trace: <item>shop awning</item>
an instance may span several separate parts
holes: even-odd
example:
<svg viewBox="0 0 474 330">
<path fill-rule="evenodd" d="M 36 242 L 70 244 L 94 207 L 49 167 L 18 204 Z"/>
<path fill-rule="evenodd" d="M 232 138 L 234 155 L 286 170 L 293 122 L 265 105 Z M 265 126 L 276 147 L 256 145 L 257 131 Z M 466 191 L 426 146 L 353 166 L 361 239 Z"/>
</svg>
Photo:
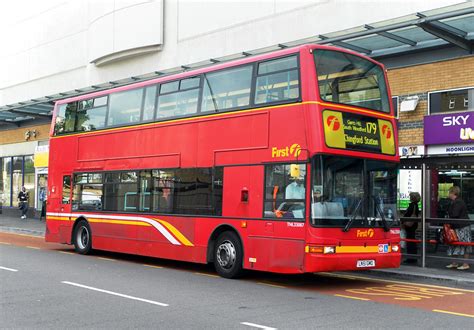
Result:
<svg viewBox="0 0 474 330">
<path fill-rule="evenodd" d="M 50 120 L 54 101 L 106 89 L 130 84 L 138 81 L 142 81 L 177 73 L 196 68 L 203 67 L 231 60 L 264 53 L 275 50 L 310 43 L 332 45 L 349 49 L 366 55 L 376 59 L 380 59 L 389 56 L 394 56 L 453 46 L 460 49 L 466 54 L 474 54 L 474 2 L 470 1 L 455 5 L 418 13 L 394 19 L 369 24 L 349 29 L 306 38 L 259 49 L 246 51 L 240 53 L 218 58 L 213 58 L 196 63 L 185 65 L 167 70 L 157 71 L 142 75 L 104 83 L 16 103 L 0 106 L 0 125 L 9 125 L 20 126 L 22 122 L 45 118 Z"/>
</svg>

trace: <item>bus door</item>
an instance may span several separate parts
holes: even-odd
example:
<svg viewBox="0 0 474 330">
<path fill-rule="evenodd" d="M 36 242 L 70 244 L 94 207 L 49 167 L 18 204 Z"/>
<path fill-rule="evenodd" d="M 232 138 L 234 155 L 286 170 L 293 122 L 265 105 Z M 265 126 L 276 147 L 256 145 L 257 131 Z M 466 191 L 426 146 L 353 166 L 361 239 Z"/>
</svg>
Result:
<svg viewBox="0 0 474 330">
<path fill-rule="evenodd" d="M 62 185 L 60 195 L 61 196 L 60 203 L 60 210 L 59 208 L 60 213 L 65 213 L 70 214 L 71 212 L 72 191 L 71 187 L 72 181 L 72 175 L 70 174 L 63 174 L 62 179 Z"/>
<path fill-rule="evenodd" d="M 273 224 L 272 243 L 272 251 L 269 268 L 271 271 L 284 272 L 292 272 L 299 270 L 303 271 L 305 236 L 305 225 L 307 185 L 306 164 L 280 164 L 276 165 L 267 166 L 266 180 L 267 190 L 271 187 L 271 197 L 272 201 L 271 205 L 265 205 L 266 212 L 269 207 L 273 209 L 275 220 L 270 220 Z M 274 188 L 277 186 L 278 190 Z"/>
<path fill-rule="evenodd" d="M 62 219 L 59 223 L 59 239 L 61 243 L 69 243 L 71 236 L 70 228 L 71 224 L 71 219 L 70 212 L 71 214 L 72 194 L 72 174 L 63 174 L 61 187 L 59 193 L 59 215 L 58 219 Z"/>
<path fill-rule="evenodd" d="M 270 164 L 265 166 L 265 192 L 263 229 L 261 233 L 266 242 L 265 250 L 268 255 L 268 270 L 272 271 L 285 272 L 294 271 L 294 269 L 302 269 L 304 256 L 305 221 L 306 207 L 305 203 L 306 195 L 306 164 Z"/>
</svg>

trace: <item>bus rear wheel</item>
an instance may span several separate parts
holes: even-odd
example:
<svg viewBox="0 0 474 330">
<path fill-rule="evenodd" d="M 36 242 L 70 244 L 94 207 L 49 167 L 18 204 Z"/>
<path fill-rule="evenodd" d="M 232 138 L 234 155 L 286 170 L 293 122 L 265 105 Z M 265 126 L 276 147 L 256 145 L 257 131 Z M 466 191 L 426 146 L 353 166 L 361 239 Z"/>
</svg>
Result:
<svg viewBox="0 0 474 330">
<path fill-rule="evenodd" d="M 219 235 L 218 239 L 217 239 L 214 251 L 214 267 L 219 275 L 225 278 L 236 278 L 242 275 L 242 268 L 243 252 L 242 245 L 238 236 L 234 232 L 226 231 Z"/>
<path fill-rule="evenodd" d="M 81 219 L 77 224 L 74 230 L 73 239 L 73 243 L 75 247 L 75 251 L 81 254 L 89 254 L 92 250 L 92 237 L 90 227 L 87 221 Z"/>
</svg>

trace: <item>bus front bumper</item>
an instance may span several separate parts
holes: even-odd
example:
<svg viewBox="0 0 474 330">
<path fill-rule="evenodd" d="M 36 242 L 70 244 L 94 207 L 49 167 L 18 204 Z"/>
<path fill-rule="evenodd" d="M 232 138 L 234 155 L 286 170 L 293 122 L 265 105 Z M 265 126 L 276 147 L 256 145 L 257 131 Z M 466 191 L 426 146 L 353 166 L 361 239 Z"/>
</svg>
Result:
<svg viewBox="0 0 474 330">
<path fill-rule="evenodd" d="M 376 254 L 372 253 L 368 254 L 357 253 L 351 254 L 316 254 L 306 253 L 305 258 L 305 272 L 319 272 L 342 271 L 348 271 L 365 270 L 385 268 L 399 268 L 401 260 L 401 253 L 390 252 L 385 254 Z"/>
</svg>

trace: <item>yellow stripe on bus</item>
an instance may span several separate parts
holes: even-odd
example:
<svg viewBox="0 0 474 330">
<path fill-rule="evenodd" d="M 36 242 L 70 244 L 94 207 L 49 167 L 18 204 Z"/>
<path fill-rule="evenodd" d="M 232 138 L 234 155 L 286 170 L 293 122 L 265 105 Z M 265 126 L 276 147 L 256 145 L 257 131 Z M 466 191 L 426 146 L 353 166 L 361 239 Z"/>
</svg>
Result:
<svg viewBox="0 0 474 330">
<path fill-rule="evenodd" d="M 88 218 L 88 221 L 92 223 L 101 223 L 118 224 L 127 225 L 146 226 L 152 226 L 151 224 L 141 221 L 136 221 L 128 220 L 122 221 L 124 220 L 113 220 L 94 218 Z"/>
<path fill-rule="evenodd" d="M 64 221 L 68 221 L 70 220 L 69 217 L 65 217 L 53 216 L 47 216 L 47 220 L 53 220 Z"/>
<path fill-rule="evenodd" d="M 169 223 L 163 220 L 157 219 L 153 219 L 159 222 L 167 228 L 180 242 L 186 246 L 194 246 L 185 236 L 172 225 Z"/>
</svg>

